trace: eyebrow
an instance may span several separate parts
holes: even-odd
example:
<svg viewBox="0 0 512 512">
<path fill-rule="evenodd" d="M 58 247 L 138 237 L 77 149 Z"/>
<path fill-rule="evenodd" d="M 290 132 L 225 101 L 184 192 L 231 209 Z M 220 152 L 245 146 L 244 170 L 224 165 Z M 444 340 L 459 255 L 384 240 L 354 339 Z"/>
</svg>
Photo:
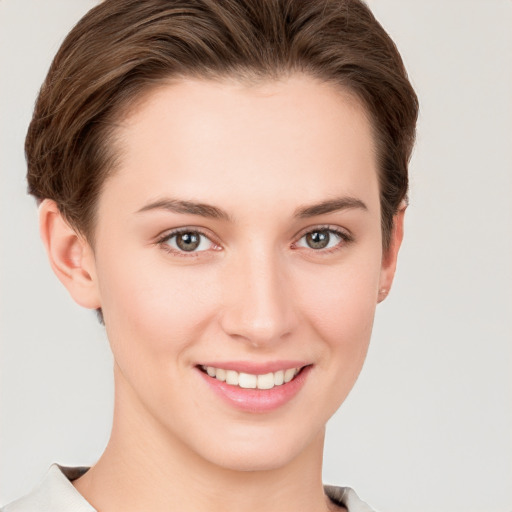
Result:
<svg viewBox="0 0 512 512">
<path fill-rule="evenodd" d="M 217 219 L 232 221 L 231 216 L 225 211 L 218 207 L 204 203 L 166 198 L 155 201 L 139 209 L 137 213 L 153 210 L 165 210 L 176 213 L 188 214 Z M 320 202 L 320 203 L 297 208 L 294 213 L 294 218 L 308 218 L 324 214 L 351 209 L 359 209 L 367 211 L 368 209 L 364 202 L 359 199 L 351 197 L 341 197 Z"/>
<path fill-rule="evenodd" d="M 367 211 L 368 209 L 364 202 L 359 199 L 351 197 L 340 197 L 324 201 L 320 203 L 309 206 L 301 207 L 295 211 L 294 216 L 300 218 L 308 218 L 324 214 L 351 209 L 359 209 Z"/>
<path fill-rule="evenodd" d="M 197 202 L 172 199 L 162 199 L 151 203 L 141 208 L 137 213 L 161 209 L 176 213 L 190 214 L 210 218 L 226 220 L 230 220 L 229 214 L 223 210 L 215 206 Z"/>
</svg>

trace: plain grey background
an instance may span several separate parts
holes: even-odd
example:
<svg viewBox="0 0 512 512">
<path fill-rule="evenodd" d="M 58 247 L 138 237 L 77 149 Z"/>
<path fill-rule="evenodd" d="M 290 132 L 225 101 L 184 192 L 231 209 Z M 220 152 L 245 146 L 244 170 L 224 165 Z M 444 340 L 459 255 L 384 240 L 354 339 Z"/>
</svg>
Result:
<svg viewBox="0 0 512 512">
<path fill-rule="evenodd" d="M 369 5 L 400 48 L 421 103 L 418 140 L 411 166 L 411 202 L 406 219 L 406 235 L 393 292 L 378 309 L 374 334 L 366 366 L 352 394 L 329 424 L 325 456 L 325 482 L 351 486 L 377 510 L 399 512 L 414 511 L 487 512 L 512 511 L 512 208 L 512 2 L 508 0 L 370 0 Z M 95 0 L 0 0 L 0 227 L 1 231 L 0 500 L 3 504 L 30 490 L 42 477 L 52 462 L 70 465 L 94 464 L 108 440 L 112 405 L 111 357 L 102 327 L 97 324 L 94 314 L 75 305 L 51 272 L 39 240 L 35 203 L 25 194 L 23 142 L 35 97 L 53 56 L 66 33 Z"/>
</svg>

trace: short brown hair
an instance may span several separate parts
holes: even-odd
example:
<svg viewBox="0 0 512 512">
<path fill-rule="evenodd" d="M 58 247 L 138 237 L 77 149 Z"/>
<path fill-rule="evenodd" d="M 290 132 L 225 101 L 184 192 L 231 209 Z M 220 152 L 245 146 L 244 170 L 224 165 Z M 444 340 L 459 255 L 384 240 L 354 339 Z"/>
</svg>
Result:
<svg viewBox="0 0 512 512">
<path fill-rule="evenodd" d="M 414 140 L 418 103 L 397 48 L 365 4 L 356 0 L 105 0 L 86 14 L 70 32 L 55 57 L 39 95 L 26 140 L 29 192 L 39 200 L 46 198 L 55 200 L 61 212 L 72 225 L 92 241 L 96 203 L 103 181 L 115 167 L 115 155 L 111 145 L 114 123 L 138 97 L 152 86 L 173 77 L 219 78 L 232 77 L 253 80 L 276 79 L 293 72 L 302 72 L 324 81 L 338 84 L 358 97 L 369 113 L 375 132 L 378 158 L 383 245 L 388 246 L 393 226 L 393 216 L 406 196 L 408 187 L 408 165 Z"/>
</svg>

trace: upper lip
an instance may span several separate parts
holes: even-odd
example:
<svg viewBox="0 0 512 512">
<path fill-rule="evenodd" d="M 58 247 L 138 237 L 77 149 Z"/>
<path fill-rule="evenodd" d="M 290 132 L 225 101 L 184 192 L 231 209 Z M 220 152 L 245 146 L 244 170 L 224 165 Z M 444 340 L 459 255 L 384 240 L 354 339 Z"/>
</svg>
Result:
<svg viewBox="0 0 512 512">
<path fill-rule="evenodd" d="M 292 360 L 278 360 L 261 363 L 250 361 L 208 361 L 200 363 L 198 366 L 210 367 L 218 368 L 257 375 L 261 375 L 282 370 L 286 370 L 292 368 L 301 368 L 310 364 L 304 361 Z"/>
</svg>

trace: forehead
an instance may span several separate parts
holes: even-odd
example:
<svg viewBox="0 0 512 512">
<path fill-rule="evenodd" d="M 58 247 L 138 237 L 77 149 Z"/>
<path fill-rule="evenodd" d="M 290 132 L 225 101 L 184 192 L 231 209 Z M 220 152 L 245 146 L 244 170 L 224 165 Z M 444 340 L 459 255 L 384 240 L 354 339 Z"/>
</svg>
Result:
<svg viewBox="0 0 512 512">
<path fill-rule="evenodd" d="M 310 202 L 341 194 L 363 194 L 378 198 L 375 147 L 371 125 L 364 109 L 354 96 L 339 88 L 303 75 L 295 75 L 285 79 L 251 85 L 234 80 L 214 80 L 183 79 L 159 86 L 144 97 L 118 125 L 116 137 L 120 165 L 104 188 L 122 186 L 126 200 L 134 202 L 169 193 L 174 196 L 178 193 L 184 198 L 234 203 L 233 190 L 243 205 L 249 199 L 266 203 L 277 201 L 286 203 L 289 196 L 298 195 L 303 202 Z"/>
</svg>

